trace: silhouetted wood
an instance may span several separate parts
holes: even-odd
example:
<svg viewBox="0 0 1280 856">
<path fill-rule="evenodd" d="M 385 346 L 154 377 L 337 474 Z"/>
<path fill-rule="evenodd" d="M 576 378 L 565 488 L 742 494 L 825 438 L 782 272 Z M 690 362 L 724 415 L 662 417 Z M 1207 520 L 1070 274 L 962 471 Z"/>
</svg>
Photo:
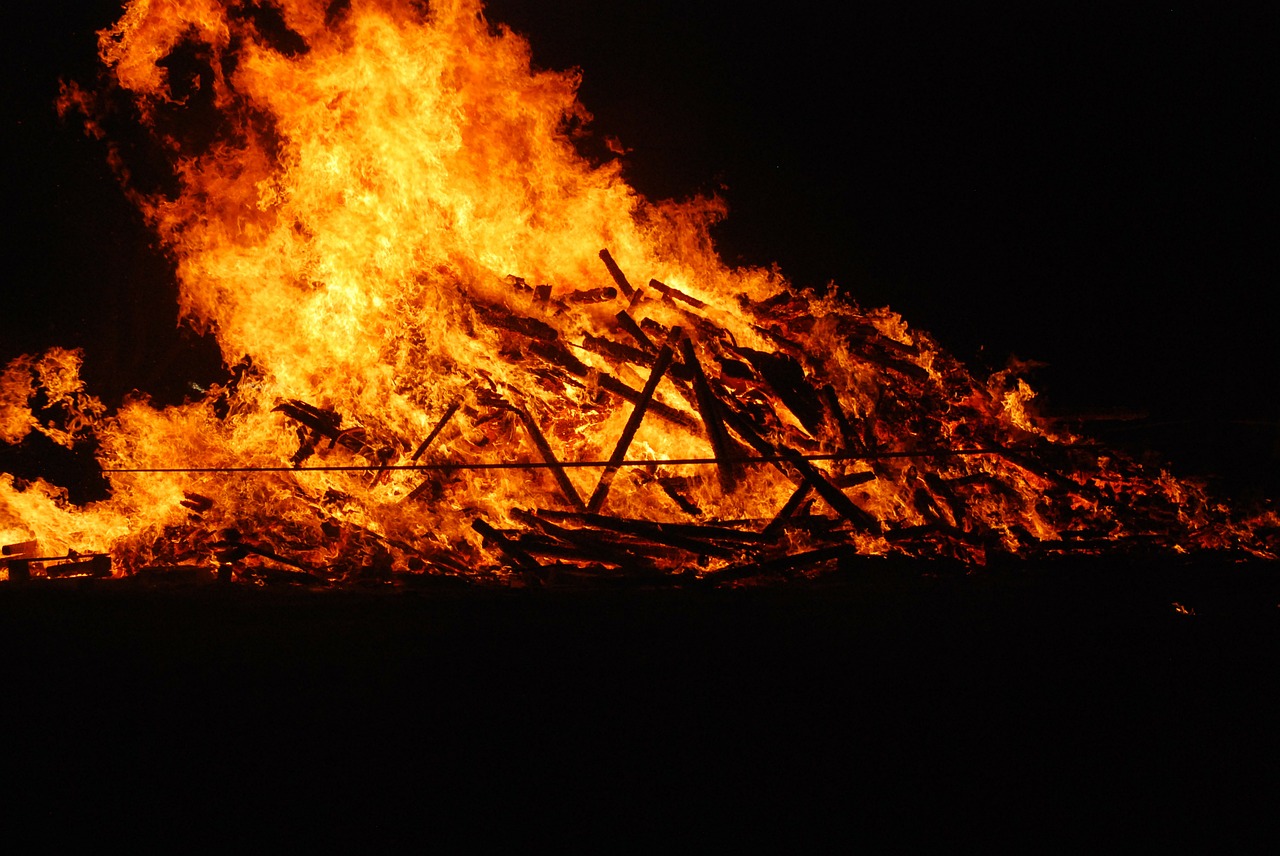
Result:
<svg viewBox="0 0 1280 856">
<path fill-rule="evenodd" d="M 639 399 L 635 404 L 622 433 L 596 488 L 587 504 L 588 511 L 597 511 L 602 507 L 613 479 L 617 471 L 655 393 L 659 382 L 673 359 L 674 353 L 669 344 L 664 344 L 660 350 L 654 366 Z"/>
<path fill-rule="evenodd" d="M 46 576 L 51 578 L 68 577 L 82 577 L 105 578 L 110 577 L 112 573 L 112 561 L 109 555 L 103 554 L 95 554 L 83 556 L 70 555 L 63 560 L 47 563 L 44 568 Z"/>
<path fill-rule="evenodd" d="M 336 439 L 339 435 L 339 429 L 342 419 L 341 415 L 331 410 L 322 409 L 298 400 L 291 399 L 280 402 L 273 408 L 272 412 L 280 412 L 327 438 Z"/>
<path fill-rule="evenodd" d="M 541 577 L 542 568 L 539 562 L 512 539 L 481 518 L 477 518 L 472 521 L 472 528 L 488 541 L 493 544 L 518 567 L 523 570 L 532 572 Z"/>
<path fill-rule="evenodd" d="M 249 555 L 255 555 L 290 567 L 308 575 L 314 581 L 318 583 L 324 583 L 328 581 L 317 575 L 317 569 L 303 562 L 283 556 L 270 547 L 245 541 L 242 535 L 235 529 L 224 530 L 224 536 L 220 546 L 226 553 L 226 557 L 235 561 L 245 558 Z"/>
<path fill-rule="evenodd" d="M 788 460 L 813 487 L 816 492 L 839 514 L 864 531 L 874 534 L 880 533 L 882 529 L 880 522 L 872 515 L 860 508 L 841 490 L 830 482 L 812 463 L 806 460 L 798 453 L 787 450 L 782 451 Z"/>
<path fill-rule="evenodd" d="M 833 385 L 828 383 L 819 389 L 819 395 L 827 410 L 836 423 L 837 430 L 842 442 L 842 450 L 849 452 L 865 451 L 865 446 L 841 404 L 837 393 Z"/>
<path fill-rule="evenodd" d="M 928 371 L 916 363 L 902 357 L 894 356 L 875 344 L 868 343 L 853 352 L 855 357 L 917 380 L 925 380 L 928 376 Z"/>
<path fill-rule="evenodd" d="M 720 366 L 720 375 L 722 379 L 727 377 L 738 380 L 757 381 L 757 376 L 748 363 L 718 354 L 717 359 Z"/>
<path fill-rule="evenodd" d="M 658 482 L 664 493 L 686 513 L 691 516 L 698 516 L 702 515 L 702 509 L 684 494 L 685 486 L 683 480 L 677 482 L 667 478 L 658 478 Z"/>
<path fill-rule="evenodd" d="M 522 536 L 519 546 L 535 554 L 540 550 L 549 555 L 614 565 L 629 571 L 650 574 L 659 572 L 651 555 L 646 555 L 643 550 L 644 546 L 654 547 L 655 545 L 644 545 L 638 550 L 634 542 L 623 542 L 609 533 L 588 529 L 562 527 L 544 518 L 519 508 L 511 510 L 511 516 L 531 529 L 541 532 L 544 538 L 553 539 L 542 543 L 525 541 Z"/>
<path fill-rule="evenodd" d="M 608 338 L 584 334 L 583 348 L 618 362 L 629 362 L 636 365 L 652 366 L 655 358 L 654 354 Z"/>
<path fill-rule="evenodd" d="M 950 510 L 954 521 L 958 525 L 966 518 L 968 511 L 967 506 L 963 499 L 953 490 L 951 486 L 935 472 L 926 472 L 923 477 L 926 484 L 932 492 L 946 504 Z"/>
<path fill-rule="evenodd" d="M 733 349 L 750 362 L 781 400 L 811 435 L 817 436 L 823 422 L 823 408 L 821 400 L 810 385 L 803 368 L 797 360 L 785 355 L 767 353 L 743 347 Z"/>
<path fill-rule="evenodd" d="M 721 407 L 711 388 L 699 361 L 692 341 L 686 338 L 680 342 L 681 351 L 686 367 L 691 371 L 696 402 L 716 459 L 717 472 L 721 488 L 726 493 L 732 493 L 737 483 L 737 469 L 727 460 L 733 451 L 721 412 Z"/>
<path fill-rule="evenodd" d="M 631 285 L 611 255 L 608 249 L 600 249 L 599 255 L 618 287 L 624 295 L 630 297 L 635 290 Z"/>
<path fill-rule="evenodd" d="M 936 520 L 923 524 L 905 526 L 891 529 L 883 533 L 886 540 L 893 543 L 915 539 L 938 532 L 943 526 Z"/>
<path fill-rule="evenodd" d="M 419 445 L 410 459 L 410 463 L 416 463 L 445 427 L 461 406 L 461 399 L 455 399 L 448 407 L 424 440 Z"/>
<path fill-rule="evenodd" d="M 789 305 L 797 305 L 807 312 L 808 308 L 807 302 L 802 299 L 789 289 L 784 289 L 775 294 L 758 302 L 754 302 L 745 294 L 738 294 L 737 299 L 740 306 L 761 317 L 771 317 L 785 312 Z"/>
<path fill-rule="evenodd" d="M 794 356 L 803 356 L 807 351 L 802 344 L 785 335 L 773 325 L 752 325 L 752 329 L 763 336 L 769 339 Z"/>
<path fill-rule="evenodd" d="M 592 289 L 576 290 L 567 295 L 567 300 L 572 303 L 585 304 L 593 304 L 610 301 L 616 299 L 618 292 L 614 287 L 598 287 Z"/>
<path fill-rule="evenodd" d="M 543 321 L 518 314 L 504 307 L 487 305 L 473 300 L 472 305 L 479 316 L 491 326 L 515 332 L 526 337 L 546 342 L 553 342 L 560 336 L 557 329 Z M 546 285 L 547 294 L 549 297 L 550 287 Z M 545 287 L 539 286 L 539 290 Z"/>
<path fill-rule="evenodd" d="M 649 286 L 661 292 L 667 297 L 672 299 L 681 301 L 697 309 L 707 309 L 707 304 L 676 288 L 668 285 L 656 279 L 649 280 Z"/>
<path fill-rule="evenodd" d="M 943 519 L 942 511 L 929 491 L 923 486 L 919 486 L 913 491 L 912 498 L 913 507 L 929 522 L 934 522 Z"/>
<path fill-rule="evenodd" d="M 29 540 L 10 544 L 0 547 L 0 565 L 7 567 L 9 580 L 15 583 L 27 582 L 30 578 L 30 566 L 39 549 L 37 540 Z"/>
<path fill-rule="evenodd" d="M 774 464 L 780 471 L 794 482 L 806 481 L 839 514 L 856 527 L 868 533 L 879 534 L 883 528 L 875 517 L 855 505 L 841 490 L 830 483 L 822 473 L 799 453 L 791 449 L 778 449 L 755 430 L 747 418 L 727 405 L 724 411 L 727 424 L 763 456 L 770 458 L 781 457 L 785 459 Z"/>
<path fill-rule="evenodd" d="M 786 502 L 762 532 L 768 538 L 775 539 L 782 531 L 786 522 L 797 512 L 805 500 L 809 497 L 813 490 L 812 485 L 806 481 L 796 488 Z"/>
<path fill-rule="evenodd" d="M 642 349 L 649 351 L 656 351 L 656 346 L 626 310 L 621 310 L 615 316 L 621 328 L 637 342 Z"/>
<path fill-rule="evenodd" d="M 562 343 L 549 343 L 535 342 L 530 345 L 530 352 L 565 369 L 578 377 L 586 378 L 590 371 L 589 367 L 566 349 Z M 649 411 L 669 422 L 690 430 L 697 430 L 698 420 L 694 417 L 656 400 L 651 400 L 648 404 Z M 605 372 L 597 372 L 597 379 L 599 388 L 635 404 L 641 400 L 642 392 L 634 389 L 615 377 Z"/>
<path fill-rule="evenodd" d="M 184 491 L 184 499 L 179 504 L 193 512 L 197 516 L 208 511 L 213 507 L 214 503 L 212 499 L 196 493 L 188 491 Z"/>
<path fill-rule="evenodd" d="M 342 415 L 332 410 L 319 408 L 299 400 L 291 399 L 278 403 L 271 412 L 281 412 L 310 430 L 310 435 L 303 440 L 292 461 L 297 466 L 314 452 L 320 438 L 329 439 L 331 447 L 339 446 L 370 459 L 385 462 L 388 451 L 376 449 L 365 441 L 365 429 L 359 425 L 341 430 Z"/>
<path fill-rule="evenodd" d="M 650 317 L 645 316 L 640 322 L 640 329 L 650 338 L 662 341 L 669 341 L 673 339 L 671 328 L 669 328 Z"/>
<path fill-rule="evenodd" d="M 584 510 L 586 506 L 567 473 L 554 453 L 537 423 L 528 411 L 521 407 L 513 407 L 514 410 L 526 428 L 543 459 L 548 465 L 561 491 L 569 503 L 580 510 Z"/>
</svg>

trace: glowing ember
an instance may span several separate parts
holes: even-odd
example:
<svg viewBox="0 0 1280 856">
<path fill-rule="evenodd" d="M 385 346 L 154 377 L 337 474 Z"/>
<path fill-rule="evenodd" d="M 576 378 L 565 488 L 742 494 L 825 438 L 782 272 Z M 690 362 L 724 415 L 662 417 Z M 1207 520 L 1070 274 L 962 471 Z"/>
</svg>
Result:
<svg viewBox="0 0 1280 856">
<path fill-rule="evenodd" d="M 62 349 L 12 362 L 0 379 L 0 439 L 13 444 L 35 430 L 68 447 L 95 436 L 112 497 L 76 508 L 55 485 L 0 476 L 0 544 L 36 543 L 21 556 L 110 553 L 117 573 L 187 566 L 253 579 L 343 580 L 444 573 L 496 580 L 692 574 L 720 579 L 817 572 L 847 555 L 897 552 L 984 562 L 992 551 L 1100 550 L 1136 540 L 1170 550 L 1267 548 L 1196 487 L 1048 431 L 1029 405 L 1034 393 L 1011 369 L 981 381 L 888 309 L 864 310 L 832 295 L 794 294 L 775 271 L 727 268 L 714 252 L 707 228 L 725 213 L 716 199 L 652 204 L 623 182 L 618 162 L 591 163 L 574 146 L 589 117 L 576 100 L 575 74 L 531 70 L 527 43 L 484 18 L 476 0 L 434 3 L 427 14 L 406 0 L 245 4 L 229 0 L 133 1 L 99 43 L 110 82 L 95 94 L 67 84 L 60 107 L 83 114 L 92 134 L 104 105 L 126 103 L 171 159 L 173 184 L 162 192 L 137 188 L 112 150 L 128 190 L 177 262 L 182 320 L 217 337 L 231 379 L 198 400 L 160 410 L 137 398 L 109 415 L 78 381 L 79 355 Z"/>
</svg>

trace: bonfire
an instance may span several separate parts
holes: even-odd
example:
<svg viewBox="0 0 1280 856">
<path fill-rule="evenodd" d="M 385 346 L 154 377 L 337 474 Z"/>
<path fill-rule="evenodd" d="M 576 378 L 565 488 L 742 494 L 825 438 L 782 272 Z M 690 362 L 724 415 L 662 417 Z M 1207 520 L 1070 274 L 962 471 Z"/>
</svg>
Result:
<svg viewBox="0 0 1280 856">
<path fill-rule="evenodd" d="M 577 73 L 533 69 L 526 40 L 485 18 L 477 0 L 417 4 L 401 0 L 235 2 L 230 0 L 130 1 L 118 23 L 100 34 L 101 80 L 65 83 L 58 107 L 101 141 L 127 192 L 177 265 L 180 322 L 217 337 L 227 377 L 179 406 L 155 407 L 141 393 L 110 412 L 80 380 L 81 354 L 61 347 L 15 360 L 0 375 L 0 440 L 12 444 L 37 431 L 69 449 L 92 441 L 111 496 L 78 506 L 55 484 L 0 475 L 0 566 L 13 579 L 44 575 L 211 577 L 254 583 L 407 584 L 444 578 L 521 585 L 619 582 L 730 584 L 818 576 L 874 555 L 940 558 L 978 569 L 998 556 L 1221 550 L 1275 557 L 1275 519 L 1239 515 L 1196 485 L 1061 430 L 1039 417 L 1019 365 L 980 377 L 888 308 L 864 308 L 836 292 L 797 290 L 777 270 L 729 267 L 717 256 L 709 229 L 727 212 L 716 197 L 653 203 L 626 184 L 620 161 L 588 158 L 578 144 L 591 119 L 576 97 Z M 123 115 L 167 157 L 168 180 L 143 186 L 108 128 Z"/>
</svg>

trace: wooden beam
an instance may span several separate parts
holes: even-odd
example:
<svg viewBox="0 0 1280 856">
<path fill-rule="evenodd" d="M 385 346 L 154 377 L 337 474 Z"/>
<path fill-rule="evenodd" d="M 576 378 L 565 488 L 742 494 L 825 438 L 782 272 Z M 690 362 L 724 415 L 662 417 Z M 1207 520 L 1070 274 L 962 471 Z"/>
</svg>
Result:
<svg viewBox="0 0 1280 856">
<path fill-rule="evenodd" d="M 635 404 L 622 433 L 596 488 L 587 504 L 588 511 L 593 512 L 599 511 L 603 504 L 613 479 L 630 445 L 661 379 L 672 362 L 674 354 L 670 344 L 664 344 L 659 352 L 653 368 L 638 400 Z"/>
<path fill-rule="evenodd" d="M 446 409 L 444 413 L 410 458 L 410 463 L 416 463 L 440 433 L 461 406 L 461 399 L 455 399 Z"/>
<path fill-rule="evenodd" d="M 711 388 L 699 361 L 692 341 L 685 337 L 680 343 L 682 357 L 687 368 L 691 371 L 696 402 L 716 459 L 717 471 L 722 492 L 731 494 L 737 485 L 737 470 L 728 460 L 731 453 L 730 439 L 721 414 L 721 407 Z"/>
<path fill-rule="evenodd" d="M 576 488 L 569 478 L 565 469 L 555 455 L 539 426 L 530 413 L 523 407 L 513 406 L 514 411 L 525 426 L 543 459 L 548 465 L 560 489 L 569 503 L 579 510 L 585 510 L 586 506 Z"/>
<path fill-rule="evenodd" d="M 599 256 L 605 265 L 620 290 L 629 298 L 635 290 L 621 270 L 607 248 L 599 250 Z"/>
</svg>

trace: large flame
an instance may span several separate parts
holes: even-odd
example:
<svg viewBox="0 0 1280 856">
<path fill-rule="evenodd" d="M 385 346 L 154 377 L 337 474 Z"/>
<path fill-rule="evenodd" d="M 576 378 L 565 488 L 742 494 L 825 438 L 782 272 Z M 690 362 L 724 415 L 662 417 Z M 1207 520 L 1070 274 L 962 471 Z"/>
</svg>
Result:
<svg viewBox="0 0 1280 856">
<path fill-rule="evenodd" d="M 11 364 L 0 388 L 0 438 L 12 443 L 38 429 L 65 443 L 93 430 L 106 470 L 186 468 L 184 472 L 113 472 L 110 499 L 77 508 L 54 485 L 0 480 L 0 543 L 36 540 L 45 555 L 109 551 L 122 571 L 194 561 L 290 566 L 333 578 L 375 565 L 393 571 L 506 574 L 523 552 L 488 550 L 474 523 L 496 543 L 526 508 L 576 509 L 598 489 L 603 468 L 376 470 L 410 461 L 491 464 L 609 459 L 668 334 L 679 326 L 690 342 L 669 341 L 678 371 L 662 378 L 625 457 L 661 461 L 721 458 L 721 465 L 670 464 L 626 471 L 599 505 L 616 516 L 662 521 L 770 521 L 802 484 L 856 484 L 843 517 L 875 520 L 842 536 L 861 553 L 912 548 L 981 560 L 989 548 L 1018 550 L 1075 532 L 1116 533 L 1162 527 L 1175 547 L 1232 545 L 1241 537 L 1192 486 L 1140 475 L 1113 456 L 1073 455 L 1070 478 L 1013 456 L 878 458 L 871 469 L 850 451 L 1026 446 L 1048 450 L 1073 439 L 1048 432 L 1027 406 L 1032 391 L 1011 372 L 980 382 L 887 309 L 868 312 L 830 296 L 796 297 L 774 271 L 727 268 L 714 252 L 708 229 L 724 212 L 716 199 L 652 204 L 625 183 L 618 163 L 589 161 L 574 142 L 591 119 L 576 99 L 577 74 L 533 69 L 525 40 L 485 19 L 478 0 L 434 2 L 427 11 L 407 0 L 272 0 L 131 0 L 117 24 L 100 34 L 100 54 L 111 84 L 96 94 L 68 84 L 61 103 L 93 120 L 102 98 L 124 96 L 170 157 L 175 184 L 162 192 L 126 186 L 176 261 L 182 320 L 216 335 L 233 380 L 182 406 L 157 410 L 139 397 L 109 416 L 78 384 L 76 355 L 61 351 Z M 823 463 L 729 469 L 724 460 L 763 449 L 839 454 Z M 693 362 L 701 363 L 731 425 L 717 434 L 704 412 Z M 30 405 L 36 395 L 65 398 L 62 421 L 34 421 Z M 949 536 L 907 548 L 892 534 L 930 527 Z M 800 528 L 771 548 L 784 554 L 813 547 L 812 533 Z M 701 567 L 709 572 L 736 560 L 713 549 Z M 646 325 L 639 335 L 620 328 L 622 310 Z"/>
</svg>

